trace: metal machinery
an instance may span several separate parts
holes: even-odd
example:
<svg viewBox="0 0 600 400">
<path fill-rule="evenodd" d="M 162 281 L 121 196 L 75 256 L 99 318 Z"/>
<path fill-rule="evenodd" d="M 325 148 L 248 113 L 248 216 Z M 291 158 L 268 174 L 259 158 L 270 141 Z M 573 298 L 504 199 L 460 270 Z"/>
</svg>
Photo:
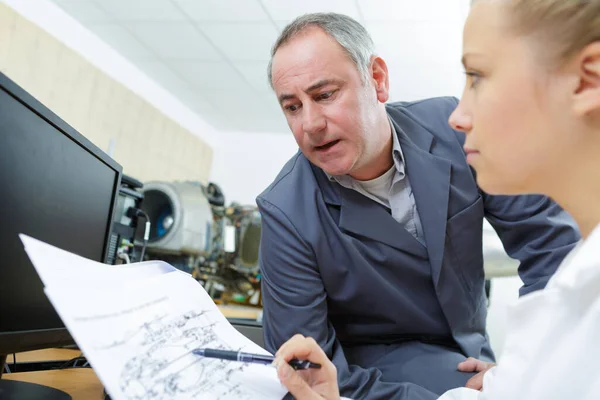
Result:
<svg viewBox="0 0 600 400">
<path fill-rule="evenodd" d="M 134 178 L 127 175 L 122 175 L 121 183 L 119 189 L 110 238 L 107 259 L 107 264 L 120 264 L 128 262 L 136 262 L 141 260 L 144 255 L 144 247 L 139 248 L 134 245 L 135 234 L 138 226 L 140 215 L 138 215 L 140 206 L 143 201 L 143 193 L 140 191 L 144 184 Z"/>
<path fill-rule="evenodd" d="M 225 199 L 219 187 L 211 182 L 206 186 L 196 182 L 149 182 L 143 186 L 144 199 L 141 208 L 147 215 L 151 225 L 147 248 L 147 259 L 161 259 L 180 269 L 193 275 L 215 300 L 260 306 L 260 275 L 258 259 L 261 225 L 261 218 L 256 206 L 245 206 L 234 203 L 225 207 Z"/>
</svg>

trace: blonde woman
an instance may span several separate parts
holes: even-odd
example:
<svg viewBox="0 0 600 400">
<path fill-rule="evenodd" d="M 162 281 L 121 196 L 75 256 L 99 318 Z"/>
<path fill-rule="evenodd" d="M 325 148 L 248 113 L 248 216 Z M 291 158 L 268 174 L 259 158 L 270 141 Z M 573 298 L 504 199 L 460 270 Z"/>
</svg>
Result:
<svg viewBox="0 0 600 400">
<path fill-rule="evenodd" d="M 600 399 L 600 372 L 597 367 L 600 357 L 600 0 L 479 0 L 474 2 L 464 30 L 463 57 L 467 81 L 461 101 L 449 120 L 453 128 L 467 134 L 464 146 L 468 161 L 476 171 L 479 187 L 491 194 L 543 193 L 553 198 L 576 219 L 584 239 L 563 263 L 544 290 L 524 296 L 509 311 L 509 331 L 503 353 L 496 367 L 470 359 L 459 368 L 483 373 L 483 391 L 461 388 L 447 392 L 441 399 Z M 339 399 L 335 368 L 312 339 L 296 336 L 280 348 L 276 363 L 281 381 L 297 399 Z M 295 372 L 284 362 L 292 358 L 301 358 L 324 364 L 320 370 Z M 421 393 L 414 398 L 426 398 Z"/>
</svg>

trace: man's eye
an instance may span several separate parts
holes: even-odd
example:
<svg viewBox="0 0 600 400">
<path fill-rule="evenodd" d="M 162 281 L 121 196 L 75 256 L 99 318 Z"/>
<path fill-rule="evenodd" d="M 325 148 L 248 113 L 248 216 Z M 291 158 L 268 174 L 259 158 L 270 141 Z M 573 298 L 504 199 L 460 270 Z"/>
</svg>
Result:
<svg viewBox="0 0 600 400">
<path fill-rule="evenodd" d="M 284 107 L 285 109 L 292 112 L 296 111 L 299 107 L 296 105 L 289 105 Z"/>
<path fill-rule="evenodd" d="M 330 98 L 333 94 L 333 91 L 328 91 L 330 92 L 325 92 L 320 94 L 318 97 L 318 99 L 323 100 Z"/>
</svg>

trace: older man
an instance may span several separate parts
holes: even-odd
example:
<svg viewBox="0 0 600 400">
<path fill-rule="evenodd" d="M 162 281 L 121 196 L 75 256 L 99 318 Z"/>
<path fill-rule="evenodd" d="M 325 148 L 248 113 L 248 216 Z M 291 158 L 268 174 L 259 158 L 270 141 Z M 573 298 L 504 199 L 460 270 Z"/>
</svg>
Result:
<svg viewBox="0 0 600 400">
<path fill-rule="evenodd" d="M 256 199 L 263 217 L 260 259 L 263 276 L 264 327 L 266 347 L 273 352 L 295 333 L 314 337 L 337 366 L 341 395 L 358 399 L 433 398 L 451 388 L 464 385 L 473 374 L 457 371 L 457 364 L 469 356 L 488 361 L 494 360 L 485 329 L 486 311 L 482 249 L 482 224 L 484 216 L 494 226 L 510 255 L 520 261 L 519 273 L 524 283 L 521 295 L 540 289 L 580 238 L 573 222 L 554 202 L 542 196 L 497 197 L 480 191 L 462 150 L 464 135 L 448 127 L 447 119 L 458 103 L 455 98 L 439 98 L 410 103 L 385 104 L 389 96 L 388 70 L 384 60 L 374 54 L 373 43 L 365 29 L 350 17 L 334 14 L 311 14 L 300 17 L 286 27 L 273 47 L 269 76 L 276 95 L 300 150 L 284 167 L 273 183 Z"/>
</svg>

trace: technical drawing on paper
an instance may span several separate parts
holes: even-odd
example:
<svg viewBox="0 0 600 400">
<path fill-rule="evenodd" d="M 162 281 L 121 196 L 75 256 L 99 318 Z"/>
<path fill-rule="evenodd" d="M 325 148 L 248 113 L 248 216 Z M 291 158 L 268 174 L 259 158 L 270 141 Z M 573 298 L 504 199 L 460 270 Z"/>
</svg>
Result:
<svg viewBox="0 0 600 400">
<path fill-rule="evenodd" d="M 234 350 L 218 337 L 214 329 L 219 322 L 217 318 L 211 318 L 217 310 L 209 311 L 189 311 L 183 314 L 173 315 L 166 313 L 147 319 L 137 327 L 128 330 L 116 339 L 112 338 L 104 344 L 96 344 L 96 350 L 115 350 L 121 346 L 136 346 L 139 350 L 136 355 L 127 361 L 121 370 L 119 382 L 122 393 L 130 400 L 148 400 L 180 398 L 206 398 L 251 400 L 256 398 L 256 394 L 248 393 L 238 379 L 232 379 L 234 374 L 243 372 L 249 364 L 198 357 L 191 353 L 196 348 L 214 348 Z"/>
<path fill-rule="evenodd" d="M 201 347 L 264 353 L 265 351 L 242 335 L 226 320 L 210 297 L 195 279 L 167 264 L 158 262 L 145 262 L 125 267 L 109 266 L 80 257 L 27 237 L 21 236 L 27 252 L 44 283 L 44 291 L 108 392 L 114 400 L 174 400 L 199 398 L 216 400 L 229 399 L 252 400 L 281 399 L 287 392 L 278 380 L 275 369 L 268 366 L 220 360 L 195 356 L 192 351 Z"/>
</svg>

